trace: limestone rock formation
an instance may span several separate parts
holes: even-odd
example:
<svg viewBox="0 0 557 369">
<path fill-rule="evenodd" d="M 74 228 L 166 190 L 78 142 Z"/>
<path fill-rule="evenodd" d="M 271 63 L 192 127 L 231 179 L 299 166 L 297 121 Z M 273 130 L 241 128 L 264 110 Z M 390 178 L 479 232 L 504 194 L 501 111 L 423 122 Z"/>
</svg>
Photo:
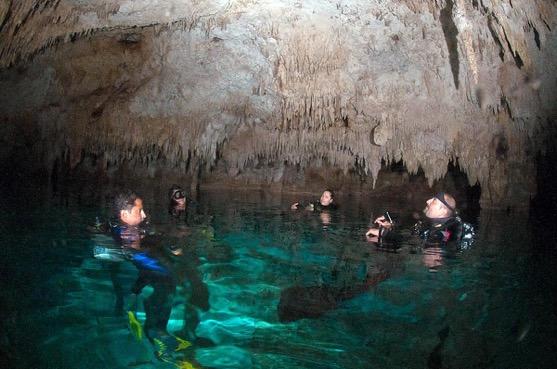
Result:
<svg viewBox="0 0 557 369">
<path fill-rule="evenodd" d="M 421 169 L 430 183 L 443 178 L 451 161 L 467 174 L 470 184 L 481 183 L 483 206 L 522 205 L 534 192 L 535 155 L 543 148 L 544 133 L 556 121 L 556 2 L 547 0 L 336 0 L 179 0 L 21 0 L 0 2 L 0 113 L 2 140 L 0 161 L 8 161 L 22 145 L 50 171 L 57 162 L 73 169 L 93 158 L 101 170 L 123 166 L 143 168 L 155 175 L 162 168 L 193 174 L 219 172 L 238 179 L 265 165 L 272 174 L 260 180 L 282 181 L 286 167 L 333 167 L 376 179 L 383 163 L 403 161 L 410 174 Z"/>
</svg>

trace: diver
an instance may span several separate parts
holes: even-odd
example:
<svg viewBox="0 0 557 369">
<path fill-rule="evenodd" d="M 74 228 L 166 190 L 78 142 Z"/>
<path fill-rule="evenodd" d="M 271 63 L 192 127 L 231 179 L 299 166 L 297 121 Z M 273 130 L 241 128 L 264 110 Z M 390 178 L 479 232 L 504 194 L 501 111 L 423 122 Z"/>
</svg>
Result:
<svg viewBox="0 0 557 369">
<path fill-rule="evenodd" d="M 114 220 L 104 223 L 97 218 L 95 225 L 88 228 L 95 233 L 109 233 L 118 246 L 112 247 L 95 246 L 93 252 L 95 258 L 110 262 L 103 264 L 109 267 L 110 274 L 117 298 L 115 308 L 119 316 L 123 311 L 123 288 L 117 275 L 122 261 L 131 261 L 138 270 L 139 274 L 131 290 L 134 296 L 133 301 L 127 314 L 131 333 L 140 341 L 145 335 L 156 348 L 155 354 L 158 359 L 170 363 L 176 364 L 175 355 L 182 355 L 182 350 L 187 350 L 192 343 L 168 332 L 167 327 L 171 312 L 179 274 L 176 270 L 177 258 L 182 255 L 182 248 L 173 245 L 165 246 L 168 242 L 148 227 L 147 217 L 143 208 L 143 200 L 138 195 L 128 190 L 117 195 L 114 200 Z M 146 286 L 151 286 L 152 292 L 143 302 L 145 317 L 144 327 L 136 318 L 140 294 Z M 185 359 L 181 356 L 180 363 L 191 365 L 191 358 Z M 184 353 L 190 355 L 194 352 L 189 350 Z"/>
<path fill-rule="evenodd" d="M 179 259 L 182 261 L 179 266 L 180 281 L 187 282 L 190 287 L 189 289 L 190 295 L 185 304 L 185 316 L 186 322 L 183 333 L 187 339 L 192 341 L 197 339 L 195 331 L 199 323 L 199 315 L 201 311 L 207 311 L 209 308 L 209 298 L 208 287 L 203 281 L 197 268 L 200 263 L 200 259 L 194 247 L 189 247 L 183 251 L 184 255 Z M 185 191 L 179 185 L 173 185 L 168 192 L 169 209 L 169 213 L 174 222 L 174 228 L 168 230 L 169 236 L 178 238 L 182 238 L 191 234 L 189 227 L 181 221 L 183 214 L 187 221 L 186 209 L 187 199 Z"/>
<path fill-rule="evenodd" d="M 168 194 L 169 200 L 169 214 L 174 218 L 178 218 L 185 213 L 187 206 L 187 199 L 186 194 L 182 187 L 177 185 L 173 185 L 169 190 Z"/>
<path fill-rule="evenodd" d="M 146 215 L 143 209 L 143 200 L 130 190 L 116 196 L 114 203 L 117 221 L 110 224 L 111 232 L 114 238 L 121 246 L 124 253 L 138 269 L 139 274 L 131 290 L 135 297 L 135 309 L 137 309 L 139 295 L 146 286 L 152 287 L 153 291 L 143 302 L 146 317 L 143 329 L 137 320 L 133 311 L 127 312 L 132 332 L 139 340 L 143 332 L 157 349 L 155 353 L 159 360 L 175 364 L 174 356 L 180 351 L 188 349 L 192 344 L 188 341 L 167 332 L 167 326 L 170 316 L 178 279 L 175 267 L 178 257 L 182 255 L 182 248 L 173 246 L 164 247 L 159 235 L 149 231 L 146 222 Z"/>
<path fill-rule="evenodd" d="M 456 208 L 456 201 L 452 195 L 443 192 L 439 192 L 426 201 L 426 206 L 423 211 L 426 218 L 425 220 L 419 220 L 412 228 L 412 234 L 418 236 L 420 240 L 426 266 L 433 268 L 441 265 L 441 260 L 444 246 L 449 242 L 453 242 L 460 251 L 468 248 L 473 244 L 475 235 L 474 228 L 470 224 L 462 221 Z M 375 223 L 379 226 L 370 228 L 366 233 L 367 240 L 381 245 L 383 241 L 387 242 L 396 243 L 401 239 L 400 235 L 395 230 L 394 223 L 387 212 L 386 214 L 375 219 Z"/>
<path fill-rule="evenodd" d="M 319 200 L 311 202 L 307 204 L 301 204 L 299 201 L 291 205 L 291 210 L 297 210 L 301 208 L 310 211 L 336 210 L 338 207 L 334 199 L 334 193 L 331 189 L 326 189 L 322 194 Z"/>
<path fill-rule="evenodd" d="M 129 260 L 119 243 L 115 244 L 112 236 L 111 238 L 111 224 L 116 222 L 103 221 L 97 216 L 93 225 L 87 226 L 87 231 L 92 234 L 93 248 L 93 254 L 94 258 L 101 261 L 101 267 L 107 271 L 110 277 L 115 295 L 114 316 L 120 316 L 124 314 L 124 289 L 122 281 L 119 276 L 122 262 Z"/>
<path fill-rule="evenodd" d="M 143 202 L 141 198 L 131 191 L 127 191 L 116 196 L 114 203 L 117 218 L 117 222 L 110 223 L 111 232 L 115 240 L 120 244 L 125 255 L 138 268 L 139 274 L 131 291 L 137 298 L 145 286 L 150 285 L 153 289 L 153 293 L 144 301 L 144 305 L 146 317 L 144 330 L 148 338 L 152 340 L 153 337 L 166 333 L 166 327 L 171 311 L 173 294 L 176 287 L 176 283 L 169 267 L 171 262 L 163 249 L 149 238 L 150 235 L 144 225 L 146 215 L 143 209 Z M 176 248 L 169 251 L 176 255 L 180 254 L 180 249 Z"/>
</svg>

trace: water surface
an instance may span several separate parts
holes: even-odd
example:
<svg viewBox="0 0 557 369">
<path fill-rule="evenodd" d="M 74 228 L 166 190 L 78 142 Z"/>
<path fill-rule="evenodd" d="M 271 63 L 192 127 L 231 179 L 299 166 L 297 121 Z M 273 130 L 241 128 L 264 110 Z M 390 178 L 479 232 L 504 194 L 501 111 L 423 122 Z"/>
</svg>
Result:
<svg viewBox="0 0 557 369">
<path fill-rule="evenodd" d="M 203 191 L 195 199 L 185 219 L 175 222 L 168 214 L 164 197 L 166 192 L 158 188 L 143 188 L 145 206 L 154 228 L 165 234 L 161 242 L 176 243 L 185 249 L 183 264 L 196 271 L 202 283 L 183 277 L 173 298 L 172 313 L 167 329 L 178 336 L 187 331 L 187 305 L 198 282 L 207 287 L 209 309 L 200 312 L 193 346 L 176 354 L 174 359 L 207 368 L 551 368 L 557 364 L 555 300 L 555 240 L 548 239 L 543 229 L 522 214 L 483 213 L 470 216 L 479 236 L 472 249 L 431 255 L 406 244 L 395 253 L 379 249 L 362 237 L 370 218 L 388 209 L 397 216 L 402 228 L 411 225 L 411 213 L 419 209 L 400 200 L 341 198 L 341 210 L 329 215 L 290 211 L 288 206 L 298 198 L 262 192 Z M 2 235 L 1 248 L 2 355 L 12 368 L 170 368 L 176 366 L 156 359 L 153 345 L 145 338 L 138 342 L 130 332 L 125 312 L 132 304 L 131 288 L 139 272 L 129 261 L 120 264 L 117 278 L 122 289 L 124 314 L 117 312 L 117 296 L 108 263 L 91 257 L 94 245 L 112 242 L 86 231 L 97 217 L 110 217 L 109 187 L 89 191 L 48 194 L 29 191 L 21 198 L 3 198 L 0 219 Z M 358 291 L 327 308 L 316 318 L 281 323 L 277 310 L 282 292 L 294 287 L 307 291 Z M 378 274 L 382 277 L 366 289 L 360 287 Z M 142 324 L 144 316 L 140 303 L 135 313 Z M 139 298 L 145 299 L 153 290 L 147 287 Z"/>
</svg>

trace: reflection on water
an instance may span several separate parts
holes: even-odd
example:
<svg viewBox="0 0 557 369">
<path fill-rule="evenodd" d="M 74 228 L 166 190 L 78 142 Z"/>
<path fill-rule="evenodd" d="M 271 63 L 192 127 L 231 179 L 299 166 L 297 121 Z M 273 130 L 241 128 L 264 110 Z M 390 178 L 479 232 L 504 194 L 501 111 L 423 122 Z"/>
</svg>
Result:
<svg viewBox="0 0 557 369">
<path fill-rule="evenodd" d="M 438 247 L 430 247 L 423 249 L 422 254 L 423 255 L 422 259 L 425 266 L 431 271 L 437 271 L 437 268 L 443 265 L 443 256 L 444 252 L 442 248 Z"/>
<path fill-rule="evenodd" d="M 26 204 L 15 201 L 2 203 L 2 267 L 1 296 L 3 309 L 1 351 L 11 367 L 72 368 L 169 368 L 189 364 L 203 368 L 554 368 L 556 363 L 555 248 L 539 246 L 548 239 L 523 216 L 483 212 L 474 222 L 479 236 L 474 248 L 461 252 L 435 248 L 423 250 L 406 240 L 397 250 L 381 249 L 364 240 L 371 211 L 379 215 L 387 208 L 399 217 L 401 226 L 412 225 L 411 210 L 399 202 L 345 200 L 338 211 L 324 214 L 288 210 L 295 198 L 264 193 L 220 192 L 201 193 L 178 221 L 167 212 L 164 190 L 147 188 L 143 198 L 153 226 L 163 235 L 158 242 L 177 245 L 183 251 L 172 264 L 174 280 L 167 330 L 174 335 L 190 340 L 193 344 L 172 354 L 171 363 L 159 360 L 153 353 L 158 348 L 147 339 L 134 337 L 126 311 L 133 308 L 138 324 L 145 326 L 146 312 L 156 288 L 145 285 L 136 301 L 131 291 L 138 278 L 138 270 L 131 262 L 94 259 L 92 255 L 93 246 L 110 246 L 111 239 L 89 234 L 86 229 L 98 216 L 107 217 L 110 204 L 103 196 L 41 198 Z"/>
</svg>

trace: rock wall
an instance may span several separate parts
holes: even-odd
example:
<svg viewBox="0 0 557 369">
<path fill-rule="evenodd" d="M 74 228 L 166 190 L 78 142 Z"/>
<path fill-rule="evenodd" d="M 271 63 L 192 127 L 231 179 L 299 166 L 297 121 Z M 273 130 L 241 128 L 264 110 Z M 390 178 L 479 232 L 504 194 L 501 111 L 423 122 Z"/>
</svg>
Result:
<svg viewBox="0 0 557 369">
<path fill-rule="evenodd" d="M 17 150 L 29 150 L 42 168 L 73 168 L 93 163 L 102 173 L 125 166 L 156 176 L 163 169 L 197 177 L 211 175 L 241 180 L 269 167 L 260 177 L 261 181 L 281 182 L 292 168 L 335 168 L 370 179 L 370 191 L 383 164 L 402 161 L 410 174 L 422 170 L 430 185 L 445 176 L 450 162 L 466 173 L 470 184 L 481 184 L 483 206 L 524 206 L 535 191 L 535 160 L 537 153 L 544 149 L 544 133 L 553 127 L 556 115 L 556 2 L 539 0 L 274 1 L 270 0 L 207 1 L 141 1 L 19 0 L 0 4 L 0 114 L 2 136 L 0 160 L 8 162 Z"/>
</svg>

